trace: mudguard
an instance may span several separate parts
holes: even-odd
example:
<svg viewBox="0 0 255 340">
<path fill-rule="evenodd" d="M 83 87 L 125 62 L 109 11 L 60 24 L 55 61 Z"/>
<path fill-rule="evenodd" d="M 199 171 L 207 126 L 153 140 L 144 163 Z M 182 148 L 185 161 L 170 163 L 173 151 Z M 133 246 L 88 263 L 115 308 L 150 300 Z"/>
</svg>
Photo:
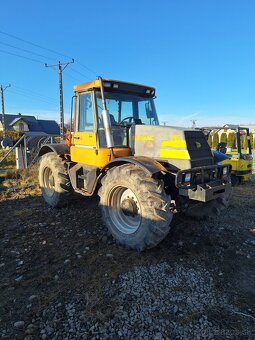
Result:
<svg viewBox="0 0 255 340">
<path fill-rule="evenodd" d="M 69 154 L 70 153 L 70 149 L 68 145 L 60 143 L 55 143 L 53 144 L 47 144 L 42 146 L 38 154 L 39 157 L 49 152 L 53 152 L 59 155 Z"/>
<path fill-rule="evenodd" d="M 108 163 L 103 167 L 101 172 L 104 173 L 109 169 L 115 166 L 117 166 L 128 163 L 133 164 L 138 166 L 142 169 L 147 173 L 152 176 L 160 172 L 167 172 L 167 170 L 162 164 L 155 160 L 150 158 L 141 156 L 137 157 L 133 156 L 135 157 L 129 156 L 131 157 L 125 157 L 117 158 L 113 160 Z"/>
</svg>

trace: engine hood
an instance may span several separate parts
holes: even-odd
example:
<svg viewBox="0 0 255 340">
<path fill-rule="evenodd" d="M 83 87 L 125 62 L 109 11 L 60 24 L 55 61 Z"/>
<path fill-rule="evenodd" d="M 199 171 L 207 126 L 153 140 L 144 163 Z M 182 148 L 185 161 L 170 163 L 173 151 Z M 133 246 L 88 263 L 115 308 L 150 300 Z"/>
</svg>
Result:
<svg viewBox="0 0 255 340">
<path fill-rule="evenodd" d="M 212 153 L 210 148 L 202 131 L 168 126 L 135 125 L 131 127 L 130 132 L 131 151 L 134 156 L 145 156 L 169 163 L 177 170 L 181 169 L 182 170 L 194 167 L 210 165 L 214 164 Z"/>
</svg>

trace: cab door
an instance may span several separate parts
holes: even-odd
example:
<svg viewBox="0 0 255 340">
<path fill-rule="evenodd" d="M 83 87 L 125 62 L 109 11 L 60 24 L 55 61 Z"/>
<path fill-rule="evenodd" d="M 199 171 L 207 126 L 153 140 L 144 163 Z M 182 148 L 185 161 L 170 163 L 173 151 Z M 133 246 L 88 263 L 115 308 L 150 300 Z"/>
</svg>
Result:
<svg viewBox="0 0 255 340">
<path fill-rule="evenodd" d="M 70 151 L 72 161 L 86 165 L 102 168 L 104 166 L 111 160 L 111 150 L 104 145 L 99 146 L 98 137 L 98 123 L 96 106 L 95 101 L 95 94 L 92 90 L 87 92 L 78 93 L 76 101 L 75 118 L 74 131 L 72 135 L 72 139 Z M 126 147 L 114 147 L 114 153 L 116 157 L 130 156 L 130 149 Z M 104 128 L 100 127 L 100 132 L 102 138 L 104 134 Z M 100 121 L 102 125 L 102 117 L 100 120 Z"/>
<path fill-rule="evenodd" d="M 97 166 L 97 135 L 96 131 L 97 127 L 96 119 L 94 102 L 93 97 L 94 96 L 93 92 L 78 93 L 75 112 L 75 127 L 74 131 L 72 135 L 71 156 L 71 160 L 75 162 L 90 165 Z"/>
</svg>

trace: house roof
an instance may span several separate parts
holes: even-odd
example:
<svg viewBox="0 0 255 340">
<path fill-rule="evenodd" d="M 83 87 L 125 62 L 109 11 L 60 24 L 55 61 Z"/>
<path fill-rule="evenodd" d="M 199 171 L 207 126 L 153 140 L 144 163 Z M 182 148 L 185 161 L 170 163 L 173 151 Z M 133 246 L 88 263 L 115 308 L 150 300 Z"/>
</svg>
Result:
<svg viewBox="0 0 255 340">
<path fill-rule="evenodd" d="M 20 115 L 6 114 L 5 115 L 5 125 L 6 129 L 11 130 L 12 130 L 12 126 L 11 128 L 10 124 L 13 120 L 19 116 Z M 2 123 L 2 114 L 0 114 L 0 119 Z"/>
<path fill-rule="evenodd" d="M 39 126 L 41 127 L 41 131 L 46 132 L 48 134 L 53 134 L 57 135 L 60 134 L 60 130 L 59 126 L 56 121 L 52 120 L 38 120 Z"/>
<path fill-rule="evenodd" d="M 226 124 L 221 128 L 227 128 L 235 130 L 239 128 L 240 126 L 241 125 L 231 124 Z"/>
<path fill-rule="evenodd" d="M 18 122 L 20 120 L 22 120 L 26 122 L 27 123 L 26 119 L 22 117 L 18 117 L 16 118 L 8 125 L 12 126 Z"/>
<path fill-rule="evenodd" d="M 58 135 L 60 134 L 60 130 L 59 126 L 56 121 L 52 120 L 38 120 L 33 116 L 17 114 L 18 115 L 6 114 L 5 115 L 5 126 L 7 130 L 13 130 L 13 125 L 19 121 L 21 119 L 22 119 L 28 124 L 30 133 L 31 132 L 43 132 L 47 134 L 53 134 Z M 2 114 L 0 114 L 0 119 L 2 122 Z"/>
</svg>

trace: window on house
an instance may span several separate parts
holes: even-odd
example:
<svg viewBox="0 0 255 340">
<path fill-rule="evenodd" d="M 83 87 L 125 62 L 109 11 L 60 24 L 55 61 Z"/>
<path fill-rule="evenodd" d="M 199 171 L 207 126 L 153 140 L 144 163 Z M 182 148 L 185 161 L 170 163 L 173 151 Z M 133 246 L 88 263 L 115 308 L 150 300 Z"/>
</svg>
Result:
<svg viewBox="0 0 255 340">
<path fill-rule="evenodd" d="M 19 131 L 22 132 L 24 131 L 24 123 L 19 123 Z"/>
</svg>

